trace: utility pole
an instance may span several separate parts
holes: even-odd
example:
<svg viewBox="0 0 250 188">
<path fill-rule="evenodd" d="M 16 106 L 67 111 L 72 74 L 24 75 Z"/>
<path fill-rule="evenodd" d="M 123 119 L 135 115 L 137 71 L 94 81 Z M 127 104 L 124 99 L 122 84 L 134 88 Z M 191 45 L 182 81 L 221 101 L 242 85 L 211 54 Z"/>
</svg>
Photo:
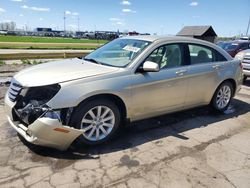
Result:
<svg viewBox="0 0 250 188">
<path fill-rule="evenodd" d="M 247 27 L 246 36 L 248 36 L 248 33 L 250 25 L 250 18 L 249 16 L 248 26 Z"/>
<path fill-rule="evenodd" d="M 79 22 L 80 18 L 79 20 L 79 14 L 77 19 L 78 23 L 78 31 L 80 31 Z"/>
<path fill-rule="evenodd" d="M 63 21 L 64 19 L 64 32 L 66 35 L 66 13 L 64 11 Z"/>
</svg>

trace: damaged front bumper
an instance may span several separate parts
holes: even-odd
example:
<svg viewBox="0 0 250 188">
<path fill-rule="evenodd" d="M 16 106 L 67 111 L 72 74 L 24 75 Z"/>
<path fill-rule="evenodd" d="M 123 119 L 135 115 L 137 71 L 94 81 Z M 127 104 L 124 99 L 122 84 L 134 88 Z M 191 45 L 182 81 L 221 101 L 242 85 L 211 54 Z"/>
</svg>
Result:
<svg viewBox="0 0 250 188">
<path fill-rule="evenodd" d="M 19 121 L 14 121 L 13 118 L 13 111 L 15 104 L 15 102 L 11 101 L 8 96 L 8 94 L 6 94 L 5 99 L 5 109 L 7 114 L 7 118 L 12 127 L 27 141 L 33 144 L 50 147 L 55 148 L 61 150 L 66 150 L 76 138 L 83 134 L 83 131 L 75 128 L 63 125 L 59 119 L 47 117 L 48 116 L 42 116 L 38 118 L 33 122 L 31 124 L 27 125 L 24 124 Z"/>
</svg>

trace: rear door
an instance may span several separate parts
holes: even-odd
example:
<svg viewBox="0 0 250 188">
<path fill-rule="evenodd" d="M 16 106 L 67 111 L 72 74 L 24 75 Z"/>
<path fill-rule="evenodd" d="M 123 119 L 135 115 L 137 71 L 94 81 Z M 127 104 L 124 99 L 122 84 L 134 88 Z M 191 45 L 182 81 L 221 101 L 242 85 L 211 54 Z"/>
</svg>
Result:
<svg viewBox="0 0 250 188">
<path fill-rule="evenodd" d="M 220 75 L 223 71 L 224 67 L 223 64 L 225 63 L 226 59 L 220 54 L 213 49 L 206 46 L 201 45 L 197 44 L 187 44 L 188 46 L 190 60 L 190 64 L 188 68 L 188 82 L 187 97 L 185 103 L 185 107 L 190 107 L 205 104 L 209 102 L 218 84 Z"/>
</svg>

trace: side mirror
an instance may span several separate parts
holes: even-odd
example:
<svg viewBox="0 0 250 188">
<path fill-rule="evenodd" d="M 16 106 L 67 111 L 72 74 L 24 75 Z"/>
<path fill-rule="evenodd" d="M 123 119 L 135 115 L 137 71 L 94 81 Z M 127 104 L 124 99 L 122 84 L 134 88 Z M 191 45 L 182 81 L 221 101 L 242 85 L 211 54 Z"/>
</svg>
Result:
<svg viewBox="0 0 250 188">
<path fill-rule="evenodd" d="M 143 67 L 142 68 L 144 72 L 159 72 L 160 69 L 158 64 L 154 62 L 150 61 L 147 61 L 143 63 Z"/>
</svg>

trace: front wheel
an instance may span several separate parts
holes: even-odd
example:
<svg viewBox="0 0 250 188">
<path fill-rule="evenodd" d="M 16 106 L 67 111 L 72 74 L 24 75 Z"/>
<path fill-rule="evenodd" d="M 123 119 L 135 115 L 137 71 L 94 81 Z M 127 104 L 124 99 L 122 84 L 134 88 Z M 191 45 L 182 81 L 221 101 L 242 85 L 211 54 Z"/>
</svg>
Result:
<svg viewBox="0 0 250 188">
<path fill-rule="evenodd" d="M 70 125 L 76 128 L 84 131 L 82 135 L 79 137 L 79 141 L 85 144 L 91 145 L 95 145 L 100 144 L 112 138 L 116 133 L 119 127 L 120 123 L 120 119 L 121 119 L 119 110 L 117 106 L 112 102 L 108 100 L 100 99 L 92 100 L 82 104 L 76 108 L 72 116 L 71 120 Z"/>
<path fill-rule="evenodd" d="M 211 102 L 212 107 L 218 111 L 221 112 L 225 111 L 228 107 L 232 99 L 233 93 L 233 87 L 231 83 L 226 81 L 227 82 L 224 82 L 219 86 L 215 92 Z"/>
</svg>

